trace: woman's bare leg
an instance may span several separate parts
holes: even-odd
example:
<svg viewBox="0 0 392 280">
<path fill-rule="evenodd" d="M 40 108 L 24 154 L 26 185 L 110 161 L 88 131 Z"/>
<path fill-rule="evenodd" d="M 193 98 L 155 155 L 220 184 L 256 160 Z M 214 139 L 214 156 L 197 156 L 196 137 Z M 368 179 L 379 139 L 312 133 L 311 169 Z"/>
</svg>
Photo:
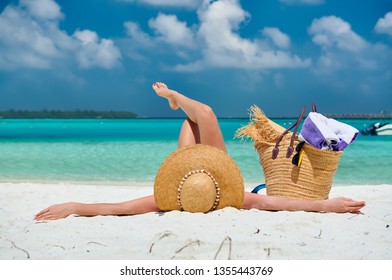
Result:
<svg viewBox="0 0 392 280">
<path fill-rule="evenodd" d="M 152 86 L 158 95 L 168 99 L 170 107 L 174 110 L 181 108 L 187 115 L 189 119 L 188 123 L 185 123 L 180 134 L 179 145 L 184 145 L 188 143 L 193 143 L 192 138 L 197 143 L 210 145 L 226 151 L 226 148 L 221 130 L 217 119 L 211 107 L 195 100 L 189 98 L 173 90 L 170 90 L 165 84 L 157 82 Z M 192 123 L 196 124 L 198 129 L 195 128 Z M 200 142 L 197 142 L 199 137 Z"/>
<path fill-rule="evenodd" d="M 183 122 L 183 124 L 181 128 L 179 137 L 178 142 L 178 148 L 180 148 L 187 145 L 191 145 L 199 143 L 201 143 L 200 138 L 199 126 L 188 118 Z"/>
</svg>

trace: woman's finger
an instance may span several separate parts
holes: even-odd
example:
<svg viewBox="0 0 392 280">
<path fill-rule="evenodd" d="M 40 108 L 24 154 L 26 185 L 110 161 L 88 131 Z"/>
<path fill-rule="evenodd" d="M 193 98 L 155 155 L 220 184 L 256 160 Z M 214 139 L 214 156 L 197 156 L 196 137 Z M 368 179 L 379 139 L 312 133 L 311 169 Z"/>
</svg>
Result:
<svg viewBox="0 0 392 280">
<path fill-rule="evenodd" d="M 36 214 L 36 216 L 38 216 L 50 210 L 48 209 L 50 208 L 47 208 L 43 210 Z"/>
</svg>

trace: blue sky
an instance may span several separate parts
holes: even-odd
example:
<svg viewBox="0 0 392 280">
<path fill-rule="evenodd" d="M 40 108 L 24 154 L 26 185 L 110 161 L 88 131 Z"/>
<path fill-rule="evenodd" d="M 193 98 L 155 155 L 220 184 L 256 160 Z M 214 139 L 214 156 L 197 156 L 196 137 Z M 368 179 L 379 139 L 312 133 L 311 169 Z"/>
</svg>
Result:
<svg viewBox="0 0 392 280">
<path fill-rule="evenodd" d="M 20 0 L 16 1 L 0 1 L 0 110 L 15 109 L 63 109 L 123 110 L 135 112 L 140 116 L 161 117 L 181 117 L 184 113 L 171 111 L 164 100 L 155 96 L 151 89 L 151 83 L 161 80 L 178 91 L 212 106 L 219 117 L 247 117 L 247 108 L 255 103 L 270 116 L 296 116 L 302 105 L 309 105 L 315 101 L 321 113 L 375 113 L 381 110 L 392 110 L 392 0 L 268 0 L 258 1 L 222 0 L 218 1 L 204 0 Z"/>
</svg>

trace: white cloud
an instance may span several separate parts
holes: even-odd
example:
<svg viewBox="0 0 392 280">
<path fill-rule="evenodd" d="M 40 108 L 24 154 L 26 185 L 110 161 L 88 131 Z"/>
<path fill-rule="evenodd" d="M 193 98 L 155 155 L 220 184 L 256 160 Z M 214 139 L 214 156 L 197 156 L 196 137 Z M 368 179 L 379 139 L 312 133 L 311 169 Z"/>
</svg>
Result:
<svg viewBox="0 0 392 280">
<path fill-rule="evenodd" d="M 361 37 L 353 31 L 351 29 L 351 25 L 340 18 L 335 16 L 327 16 L 317 19 L 313 20 L 311 27 L 309 29 L 309 34 L 313 36 L 312 41 L 316 44 L 321 46 L 326 49 L 330 49 L 336 47 L 339 49 L 351 52 L 360 52 L 368 47 L 368 43 Z"/>
<path fill-rule="evenodd" d="M 118 65 L 121 57 L 118 48 L 116 48 L 111 40 L 101 39 L 100 42 L 96 33 L 92 31 L 87 31 L 82 35 L 73 37 L 69 35 L 64 31 L 59 28 L 59 22 L 63 17 L 61 10 L 57 3 L 52 0 L 21 0 L 17 6 L 11 5 L 6 6 L 4 10 L 0 15 L 0 69 L 34 68 L 43 69 L 48 69 L 53 67 L 60 61 L 71 61 L 74 56 L 82 67 L 98 67 L 109 68 Z M 88 49 L 93 52 L 97 61 L 92 62 L 85 53 Z"/>
<path fill-rule="evenodd" d="M 262 33 L 263 35 L 268 37 L 272 40 L 275 45 L 281 48 L 289 48 L 290 46 L 290 37 L 286 34 L 282 32 L 277 28 L 271 27 L 265 27 L 262 31 Z"/>
<path fill-rule="evenodd" d="M 194 41 L 192 32 L 187 26 L 185 22 L 179 21 L 175 15 L 168 15 L 159 13 L 157 17 L 149 21 L 149 26 L 158 34 L 158 38 L 170 44 L 189 47 L 194 47 Z"/>
<path fill-rule="evenodd" d="M 198 11 L 200 26 L 198 32 L 198 37 L 202 41 L 203 49 L 203 58 L 202 60 L 183 65 L 179 65 L 175 68 L 179 71 L 197 71 L 204 68 L 213 67 L 238 68 L 255 69 L 306 67 L 311 63 L 307 60 L 303 61 L 299 57 L 291 55 L 289 52 L 263 47 L 258 41 L 242 38 L 237 31 L 242 23 L 250 17 L 248 13 L 242 9 L 238 0 L 230 0 L 210 1 L 206 0 Z M 278 41 L 281 46 L 283 41 Z"/>
<path fill-rule="evenodd" d="M 384 17 L 379 19 L 375 27 L 376 32 L 381 33 L 385 33 L 392 36 L 392 12 L 388 12 Z"/>
<path fill-rule="evenodd" d="M 0 68 L 14 68 L 26 66 L 26 67 L 41 68 L 50 68 L 52 59 L 61 57 L 61 52 L 58 45 L 48 36 L 47 27 L 45 26 L 40 26 L 25 13 L 17 8 L 8 5 L 0 16 L 0 53 L 1 61 Z"/>
<path fill-rule="evenodd" d="M 250 14 L 241 8 L 239 0 L 223 0 L 217 1 L 205 0 L 198 11 L 199 24 L 188 28 L 187 22 L 182 22 L 174 15 L 159 13 L 157 17 L 149 20 L 149 26 L 157 36 L 153 36 L 141 30 L 138 24 L 134 22 L 124 22 L 128 38 L 128 43 L 124 44 L 124 51 L 129 57 L 139 60 L 144 58 L 142 54 L 144 50 L 143 45 L 149 48 L 156 47 L 160 54 L 174 46 L 176 56 L 188 62 L 174 66 L 176 71 L 198 71 L 208 68 L 218 67 L 225 68 L 256 69 L 305 67 L 310 65 L 310 59 L 303 60 L 287 51 L 290 46 L 290 37 L 278 29 L 270 27 L 263 30 L 266 40 L 242 38 L 238 32 L 241 25 L 249 19 Z M 197 55 L 201 59 L 193 60 L 190 52 Z M 167 45 L 162 48 L 163 41 Z M 267 38 L 273 43 L 268 44 Z"/>
<path fill-rule="evenodd" d="M 21 7 L 26 7 L 32 16 L 42 19 L 53 20 L 59 19 L 63 18 L 63 14 L 61 13 L 61 9 L 59 5 L 55 2 L 51 0 L 20 0 L 20 3 L 19 1 Z"/>
<path fill-rule="evenodd" d="M 97 33 L 92 31 L 86 30 L 83 31 L 76 31 L 73 36 L 78 39 L 81 43 L 83 45 L 93 44 L 97 44 L 99 40 Z"/>
<path fill-rule="evenodd" d="M 308 30 L 314 43 L 322 48 L 322 53 L 315 65 L 314 72 L 319 74 L 336 75 L 342 71 L 347 71 L 348 68 L 351 71 L 385 71 L 382 69 L 390 69 L 391 48 L 386 45 L 378 43 L 370 43 L 353 31 L 349 23 L 336 16 L 329 16 L 313 20 L 312 24 Z"/>
<path fill-rule="evenodd" d="M 179 58 L 189 58 L 189 51 L 197 51 L 196 47 L 197 42 L 194 31 L 187 26 L 186 22 L 179 21 L 175 15 L 168 15 L 161 13 L 159 13 L 156 18 L 151 18 L 148 23 L 151 30 L 154 35 L 152 35 L 142 30 L 137 22 L 128 21 L 123 24 L 126 30 L 127 37 L 119 40 L 117 42 L 121 47 L 123 53 L 130 58 L 134 60 L 148 60 L 150 56 L 159 53 L 160 57 L 167 55 L 171 56 L 174 54 Z"/>
<path fill-rule="evenodd" d="M 157 46 L 156 40 L 151 36 L 147 33 L 142 30 L 137 22 L 128 21 L 123 24 L 126 30 L 127 37 L 116 41 L 116 45 L 117 43 L 121 49 L 122 53 L 128 57 L 134 60 L 144 60 L 148 59 L 148 56 L 144 56 L 147 50 L 150 52 Z"/>
<path fill-rule="evenodd" d="M 120 0 L 121 2 L 136 3 L 144 4 L 153 6 L 162 7 L 169 7 L 186 8 L 195 9 L 200 6 L 200 5 L 203 0 Z"/>
<path fill-rule="evenodd" d="M 126 29 L 127 36 L 134 42 L 132 43 L 137 43 L 138 46 L 147 47 L 149 47 L 153 45 L 153 38 L 146 33 L 141 30 L 139 25 L 138 24 L 134 22 L 129 21 L 124 23 L 124 26 Z"/>
<path fill-rule="evenodd" d="M 73 35 L 80 43 L 79 47 L 77 51 L 77 59 L 82 68 L 91 68 L 96 66 L 109 69 L 117 66 L 118 62 L 121 57 L 120 51 L 116 48 L 111 40 L 104 39 L 100 39 L 96 33 L 96 32 L 88 30 L 81 31 L 76 31 Z"/>
<path fill-rule="evenodd" d="M 324 0 L 280 0 L 280 2 L 287 4 L 295 4 L 312 5 L 316 5 L 323 4 L 324 2 Z"/>
</svg>

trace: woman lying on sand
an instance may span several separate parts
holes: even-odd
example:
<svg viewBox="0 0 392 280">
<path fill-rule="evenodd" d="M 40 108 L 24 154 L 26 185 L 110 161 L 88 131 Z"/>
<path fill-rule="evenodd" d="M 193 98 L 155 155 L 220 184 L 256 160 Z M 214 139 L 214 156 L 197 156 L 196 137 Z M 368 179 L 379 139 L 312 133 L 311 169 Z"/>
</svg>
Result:
<svg viewBox="0 0 392 280">
<path fill-rule="evenodd" d="M 158 95 L 167 99 L 172 110 L 176 110 L 180 108 L 185 112 L 188 117 L 184 122 L 181 129 L 178 142 L 178 147 L 195 144 L 204 144 L 216 147 L 226 152 L 226 149 L 222 134 L 216 116 L 210 107 L 170 89 L 163 83 L 156 82 L 152 87 Z M 325 200 L 306 200 L 291 198 L 268 196 L 245 192 L 242 209 L 276 210 L 297 211 L 326 212 L 347 213 L 360 213 L 360 209 L 365 206 L 365 201 L 355 201 L 349 198 L 342 197 Z M 64 218 L 72 214 L 83 216 L 110 215 L 133 215 L 160 211 L 155 202 L 153 195 L 119 203 L 104 203 L 86 204 L 71 202 L 61 204 L 53 205 L 41 211 L 35 216 L 34 220 L 54 220 Z"/>
</svg>

